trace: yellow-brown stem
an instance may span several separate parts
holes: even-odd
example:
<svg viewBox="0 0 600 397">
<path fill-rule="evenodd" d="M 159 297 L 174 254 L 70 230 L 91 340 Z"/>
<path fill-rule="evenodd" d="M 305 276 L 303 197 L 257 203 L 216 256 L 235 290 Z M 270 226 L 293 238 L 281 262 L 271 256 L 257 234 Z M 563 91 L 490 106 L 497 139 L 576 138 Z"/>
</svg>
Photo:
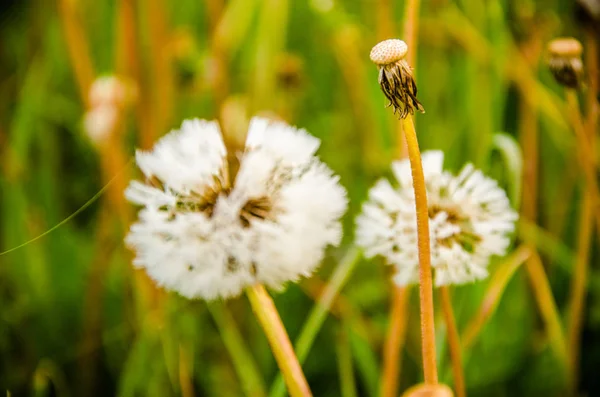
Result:
<svg viewBox="0 0 600 397">
<path fill-rule="evenodd" d="M 598 203 L 600 202 L 600 193 L 594 163 L 594 154 L 591 150 L 593 146 L 592 142 L 594 139 L 593 132 L 591 138 L 587 133 L 582 118 L 576 91 L 572 89 L 567 89 L 566 94 L 570 119 L 572 123 L 572 127 L 576 136 L 577 146 L 577 158 L 581 161 L 581 165 L 586 181 L 586 194 L 590 194 L 591 205 L 594 210 L 590 216 L 595 218 L 596 225 L 596 229 L 600 231 L 600 211 L 597 210 Z"/>
<path fill-rule="evenodd" d="M 189 350 L 185 348 L 180 343 L 179 348 L 179 383 L 182 397 L 192 397 L 195 395 L 192 377 L 189 376 L 193 374 L 193 368 L 191 368 L 192 361 L 190 359 L 189 354 Z"/>
<path fill-rule="evenodd" d="M 511 279 L 518 267 L 531 257 L 532 253 L 532 248 L 524 245 L 516 250 L 499 265 L 493 274 L 489 283 L 485 294 L 482 300 L 478 311 L 466 327 L 462 335 L 462 345 L 464 349 L 468 349 L 476 339 L 484 325 L 494 312 L 499 303 L 506 286 Z"/>
<path fill-rule="evenodd" d="M 556 355 L 562 364 L 567 364 L 567 359 L 566 344 L 559 312 L 557 308 L 545 270 L 539 255 L 535 252 L 535 248 L 530 247 L 532 254 L 530 259 L 526 262 L 525 266 L 537 306 L 550 339 L 550 344 Z"/>
<path fill-rule="evenodd" d="M 420 267 L 420 286 L 419 284 L 422 349 L 424 377 L 425 384 L 437 384 L 438 380 L 436 357 L 434 318 L 433 293 L 430 247 L 429 226 L 429 221 L 426 188 L 419 147 L 417 138 L 412 119 L 408 117 L 402 120 L 411 168 L 417 218 L 418 252 Z"/>
<path fill-rule="evenodd" d="M 587 118 L 586 123 L 587 135 L 591 145 L 590 148 L 591 153 L 596 154 L 596 141 L 595 137 L 599 114 L 599 106 L 597 97 L 599 90 L 600 67 L 598 63 L 599 54 L 597 37 L 594 29 L 586 29 L 586 66 L 585 68 L 589 76 L 589 80 L 586 100 Z M 595 157 L 593 157 L 594 165 L 597 166 Z"/>
<path fill-rule="evenodd" d="M 466 397 L 466 391 L 462 361 L 461 347 L 460 342 L 459 335 L 452 306 L 451 296 L 450 291 L 448 286 L 443 286 L 440 288 L 441 294 L 441 298 L 444 320 L 446 324 L 447 332 L 447 337 L 451 361 L 454 380 L 454 385 L 455 395 L 458 397 Z"/>
<path fill-rule="evenodd" d="M 393 19 L 394 11 L 393 6 L 394 2 L 390 0 L 379 0 L 374 8 L 376 13 L 377 18 L 376 31 L 376 36 L 379 42 L 390 38 L 394 36 L 395 31 L 394 24 L 394 17 Z"/>
<path fill-rule="evenodd" d="M 592 234 L 592 202 L 589 190 L 584 193 L 579 222 L 579 231 L 576 263 L 571 284 L 571 293 L 569 307 L 568 342 L 569 361 L 571 373 L 571 383 L 574 388 L 577 382 L 581 333 L 583 322 L 588 274 L 590 245 Z"/>
<path fill-rule="evenodd" d="M 416 52 L 418 44 L 419 20 L 420 0 L 407 0 L 405 4 L 405 12 L 403 37 L 404 37 L 403 41 L 407 44 L 409 51 L 406 56 L 406 62 L 414 68 L 416 68 Z"/>
<path fill-rule="evenodd" d="M 85 33 L 77 14 L 76 6 L 74 0 L 59 0 L 59 12 L 69 55 L 74 71 L 81 98 L 85 105 L 88 106 L 88 93 L 94 79 L 95 74 Z"/>
<path fill-rule="evenodd" d="M 254 313 L 264 331 L 287 386 L 290 396 L 295 397 L 301 397 L 312 396 L 311 392 L 286 331 L 282 323 L 273 301 L 263 286 L 257 283 L 246 291 Z"/>
<path fill-rule="evenodd" d="M 384 356 L 383 371 L 380 397 L 396 397 L 398 394 L 398 381 L 402 363 L 400 354 L 405 341 L 408 316 L 407 306 L 410 294 L 410 287 L 400 287 L 394 285 L 394 289 L 391 309 L 389 319 L 390 322 L 384 345 Z"/>
</svg>

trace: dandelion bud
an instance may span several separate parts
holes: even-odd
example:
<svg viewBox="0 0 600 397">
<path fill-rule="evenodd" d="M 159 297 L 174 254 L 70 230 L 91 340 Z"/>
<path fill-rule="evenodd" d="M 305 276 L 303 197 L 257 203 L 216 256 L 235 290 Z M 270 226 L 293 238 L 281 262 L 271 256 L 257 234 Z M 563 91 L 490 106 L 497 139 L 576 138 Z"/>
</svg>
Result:
<svg viewBox="0 0 600 397">
<path fill-rule="evenodd" d="M 423 105 L 417 100 L 417 87 L 412 74 L 412 70 L 404 58 L 409 48 L 404 41 L 396 39 L 390 39 L 380 42 L 371 49 L 370 58 L 379 68 L 379 83 L 382 90 L 385 95 L 390 102 L 388 106 L 394 107 L 394 113 L 398 112 L 400 118 L 405 118 L 410 114 L 414 114 L 415 109 L 424 113 Z"/>
<path fill-rule="evenodd" d="M 102 143 L 106 142 L 116 127 L 119 117 L 119 113 L 115 106 L 98 106 L 85 113 L 83 121 L 83 126 L 88 136 L 93 143 L 100 146 Z"/>
<path fill-rule="evenodd" d="M 91 107 L 108 106 L 122 106 L 131 102 L 135 96 L 135 90 L 131 83 L 128 82 L 121 78 L 114 76 L 104 76 L 95 80 L 92 85 L 89 92 L 89 100 Z"/>
<path fill-rule="evenodd" d="M 548 45 L 548 51 L 549 55 L 548 64 L 549 68 L 557 82 L 562 85 L 569 88 L 577 88 L 580 84 L 583 73 L 583 64 L 581 58 L 583 48 L 580 42 L 574 38 L 559 38 L 551 41 Z"/>
</svg>

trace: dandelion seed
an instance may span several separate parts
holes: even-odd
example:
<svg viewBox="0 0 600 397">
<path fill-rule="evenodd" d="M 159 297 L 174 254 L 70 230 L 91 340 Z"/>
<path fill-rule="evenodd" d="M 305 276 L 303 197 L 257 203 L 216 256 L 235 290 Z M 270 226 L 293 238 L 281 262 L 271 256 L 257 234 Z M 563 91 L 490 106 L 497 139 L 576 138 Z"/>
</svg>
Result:
<svg viewBox="0 0 600 397">
<path fill-rule="evenodd" d="M 260 118 L 251 120 L 245 148 L 240 158 L 240 167 L 233 185 L 227 181 L 227 152 L 217 123 L 198 120 L 185 120 L 179 130 L 173 131 L 161 139 L 151 152 L 137 151 L 136 156 L 137 164 L 147 179 L 146 183 L 132 181 L 125 195 L 132 202 L 143 206 L 136 221 L 125 241 L 137 253 L 133 264 L 144 269 L 157 283 L 186 297 L 210 299 L 236 296 L 247 286 L 262 283 L 274 288 L 281 288 L 283 284 L 311 274 L 322 259 L 327 245 L 338 245 L 342 234 L 339 219 L 346 209 L 346 193 L 330 169 L 314 156 L 320 142 L 302 130 Z"/>
<path fill-rule="evenodd" d="M 391 39 L 380 42 L 371 49 L 370 58 L 379 68 L 379 84 L 385 96 L 390 102 L 388 106 L 393 106 L 394 113 L 398 113 L 400 118 L 405 118 L 410 114 L 414 114 L 415 109 L 424 113 L 424 108 L 417 98 L 417 87 L 413 77 L 412 70 L 404 58 L 407 54 L 408 48 L 404 41 L 396 39 Z"/>
<path fill-rule="evenodd" d="M 506 194 L 495 181 L 484 176 L 482 172 L 467 164 L 457 176 L 443 170 L 443 152 L 430 150 L 422 155 L 427 190 L 430 230 L 431 258 L 436 286 L 465 283 L 485 278 L 490 257 L 494 255 L 504 255 L 510 243 L 508 234 L 513 231 L 517 215 L 511 208 Z M 395 189 L 388 180 L 381 180 L 369 191 L 369 201 L 363 205 L 363 209 L 357 220 L 357 243 L 364 248 L 367 257 L 382 256 L 396 268 L 395 282 L 401 286 L 419 282 L 416 218 L 409 160 L 394 162 L 392 168 L 399 186 Z"/>
<path fill-rule="evenodd" d="M 548 51 L 549 55 L 548 64 L 550 70 L 558 83 L 569 88 L 579 88 L 583 74 L 583 63 L 581 57 L 583 50 L 581 43 L 577 39 L 571 38 L 559 38 L 551 41 L 548 45 Z"/>
</svg>

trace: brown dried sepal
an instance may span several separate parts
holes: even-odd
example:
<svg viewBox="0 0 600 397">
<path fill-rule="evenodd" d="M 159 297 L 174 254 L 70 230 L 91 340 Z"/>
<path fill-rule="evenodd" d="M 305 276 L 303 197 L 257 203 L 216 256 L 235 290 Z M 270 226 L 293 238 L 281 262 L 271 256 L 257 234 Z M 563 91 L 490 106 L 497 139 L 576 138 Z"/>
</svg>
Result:
<svg viewBox="0 0 600 397">
<path fill-rule="evenodd" d="M 379 84 L 385 96 L 390 102 L 387 106 L 392 106 L 395 114 L 397 113 L 400 118 L 405 118 L 410 114 L 412 115 L 417 110 L 423 113 L 424 109 L 422 105 L 417 98 L 417 87 L 410 68 L 406 61 L 400 60 L 391 64 L 380 66 L 379 75 Z"/>
</svg>

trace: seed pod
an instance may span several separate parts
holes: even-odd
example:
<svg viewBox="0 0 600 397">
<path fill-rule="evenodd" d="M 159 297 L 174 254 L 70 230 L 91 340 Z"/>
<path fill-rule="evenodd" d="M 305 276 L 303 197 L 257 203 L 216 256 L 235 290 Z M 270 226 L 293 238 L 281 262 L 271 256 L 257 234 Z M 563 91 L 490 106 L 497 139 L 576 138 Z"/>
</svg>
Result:
<svg viewBox="0 0 600 397">
<path fill-rule="evenodd" d="M 581 58 L 583 48 L 580 42 L 574 38 L 558 38 L 551 41 L 548 45 L 548 54 L 549 52 L 548 64 L 549 68 L 557 82 L 562 85 L 569 88 L 579 88 L 583 74 L 583 64 Z"/>
<path fill-rule="evenodd" d="M 393 106 L 394 113 L 398 113 L 400 118 L 405 118 L 410 114 L 414 114 L 415 109 L 424 113 L 424 108 L 417 98 L 417 87 L 410 67 L 404 58 L 407 54 L 408 48 L 404 41 L 396 39 L 391 39 L 380 42 L 371 49 L 370 58 L 379 68 L 379 84 L 384 94 L 390 102 L 388 106 Z"/>
</svg>

